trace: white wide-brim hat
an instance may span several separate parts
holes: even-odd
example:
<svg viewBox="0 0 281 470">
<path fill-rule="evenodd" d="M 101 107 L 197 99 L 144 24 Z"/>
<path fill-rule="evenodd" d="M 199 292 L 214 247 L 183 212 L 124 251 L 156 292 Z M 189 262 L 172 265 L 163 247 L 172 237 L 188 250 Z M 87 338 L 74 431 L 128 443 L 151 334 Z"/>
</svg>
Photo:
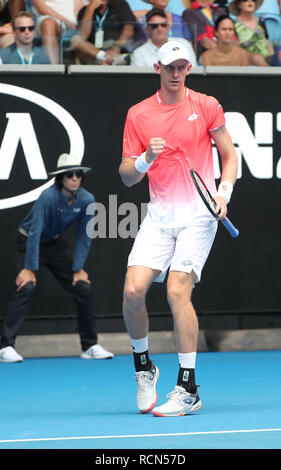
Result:
<svg viewBox="0 0 281 470">
<path fill-rule="evenodd" d="M 160 47 L 159 52 L 158 50 L 157 62 L 161 62 L 164 65 L 168 65 L 173 62 L 180 59 L 183 59 L 189 62 L 190 62 L 190 58 L 189 53 L 186 47 L 181 43 L 177 41 L 168 41 Z"/>
<path fill-rule="evenodd" d="M 228 7 L 229 11 L 229 12 L 235 16 L 239 16 L 240 14 L 240 10 L 238 6 L 241 0 L 232 0 L 232 3 L 231 1 Z M 259 9 L 263 2 L 263 0 L 256 0 L 255 3 L 255 11 Z"/>
<path fill-rule="evenodd" d="M 54 171 L 49 173 L 49 175 L 55 175 L 63 173 L 68 171 L 75 170 L 80 170 L 84 172 L 85 173 L 89 172 L 92 168 L 80 166 L 81 165 L 76 156 L 72 154 L 62 153 L 58 159 L 57 164 L 57 170 Z"/>
</svg>

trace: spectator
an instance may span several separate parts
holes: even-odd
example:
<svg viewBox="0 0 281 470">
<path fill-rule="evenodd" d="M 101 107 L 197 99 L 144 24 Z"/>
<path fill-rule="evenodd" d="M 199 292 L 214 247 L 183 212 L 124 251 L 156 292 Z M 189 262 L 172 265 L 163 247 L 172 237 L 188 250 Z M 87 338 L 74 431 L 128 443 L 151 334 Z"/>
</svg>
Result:
<svg viewBox="0 0 281 470">
<path fill-rule="evenodd" d="M 148 36 L 146 43 L 135 49 L 131 57 L 131 65 L 153 67 L 157 60 L 158 53 L 161 46 L 168 41 L 175 39 L 169 37 L 169 30 L 170 26 L 168 22 L 167 14 L 162 9 L 151 9 L 146 15 L 146 28 Z M 191 45 L 185 38 L 176 38 L 177 42 L 182 42 L 188 50 L 191 62 L 193 66 L 197 65 L 195 54 Z"/>
<path fill-rule="evenodd" d="M 248 51 L 249 55 L 249 65 L 266 66 L 271 64 L 274 53 L 274 49 L 269 40 L 265 24 L 263 18 L 255 15 L 255 11 L 259 9 L 263 2 L 263 0 L 233 0 L 229 5 L 229 12 L 237 17 L 235 24 L 236 33 L 241 47 Z"/>
<path fill-rule="evenodd" d="M 218 17 L 227 13 L 224 8 L 216 6 L 212 4 L 212 0 L 198 0 L 192 2 L 191 7 L 186 9 L 183 13 L 183 18 L 185 22 L 189 25 L 194 25 L 195 30 L 194 33 L 194 40 L 196 43 L 197 54 L 197 58 L 199 61 L 202 54 L 205 50 L 214 48 L 216 44 L 215 35 L 215 22 Z"/>
<path fill-rule="evenodd" d="M 77 34 L 77 16 L 84 3 L 83 0 L 32 0 L 33 9 L 38 17 L 36 28 L 36 32 L 38 36 L 42 36 L 42 40 L 52 64 L 56 64 L 60 62 L 60 39 L 64 37 L 70 39 L 73 35 Z"/>
<path fill-rule="evenodd" d="M 222 15 L 216 20 L 215 27 L 215 35 L 217 39 L 217 44 L 211 49 L 204 52 L 202 56 L 202 63 L 206 66 L 247 66 L 249 63 L 248 53 L 244 49 L 240 48 L 235 36 L 235 28 L 234 21 L 227 15 Z"/>
<path fill-rule="evenodd" d="M 12 21 L 15 42 L 9 46 L 1 50 L 0 51 L 0 59 L 2 64 L 49 64 L 50 62 L 48 57 L 43 47 L 38 47 L 33 45 L 35 25 L 32 14 L 26 11 L 22 11 Z"/>
<path fill-rule="evenodd" d="M 134 32 L 135 17 L 128 3 L 124 0 L 90 0 L 89 5 L 85 7 L 79 12 L 78 19 L 80 23 L 80 38 L 73 38 L 72 45 L 81 63 L 102 64 L 108 65 L 115 64 L 122 60 L 123 56 L 128 57 L 128 44 L 133 40 Z"/>
<path fill-rule="evenodd" d="M 187 39 L 189 42 L 192 38 L 192 34 L 188 27 L 181 16 L 177 14 L 167 11 L 169 0 L 142 0 L 145 2 L 151 4 L 153 9 L 161 9 L 166 13 L 170 27 L 169 32 L 169 37 L 177 38 L 180 37 Z M 146 27 L 146 14 L 150 10 L 146 9 L 144 10 L 139 10 L 133 11 L 136 17 L 140 26 L 139 31 L 140 38 L 143 42 L 148 39 L 148 35 Z"/>
<path fill-rule="evenodd" d="M 3 48 L 8 46 L 14 42 L 14 38 L 12 26 L 11 22 L 11 18 L 8 1 L 6 0 L 0 0 L 0 48 Z"/>
</svg>

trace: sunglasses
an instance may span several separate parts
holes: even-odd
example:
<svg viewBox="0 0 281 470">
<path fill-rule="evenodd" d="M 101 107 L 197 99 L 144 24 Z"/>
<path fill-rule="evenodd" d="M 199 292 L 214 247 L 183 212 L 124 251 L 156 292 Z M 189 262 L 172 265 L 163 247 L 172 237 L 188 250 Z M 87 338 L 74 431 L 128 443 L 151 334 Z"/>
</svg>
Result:
<svg viewBox="0 0 281 470">
<path fill-rule="evenodd" d="M 82 178 L 83 176 L 83 171 L 81 170 L 77 170 L 79 171 L 70 171 L 63 174 L 69 179 L 73 178 L 73 177 L 75 174 L 77 178 Z"/>
<path fill-rule="evenodd" d="M 164 28 L 168 27 L 168 23 L 148 23 L 148 27 L 149 26 L 154 30 L 156 30 L 159 26 L 163 28 Z"/>
<path fill-rule="evenodd" d="M 32 30 L 33 32 L 35 28 L 34 24 L 33 26 L 26 26 L 16 27 L 13 29 L 19 30 L 21 32 L 25 32 L 26 29 L 31 32 Z"/>
</svg>

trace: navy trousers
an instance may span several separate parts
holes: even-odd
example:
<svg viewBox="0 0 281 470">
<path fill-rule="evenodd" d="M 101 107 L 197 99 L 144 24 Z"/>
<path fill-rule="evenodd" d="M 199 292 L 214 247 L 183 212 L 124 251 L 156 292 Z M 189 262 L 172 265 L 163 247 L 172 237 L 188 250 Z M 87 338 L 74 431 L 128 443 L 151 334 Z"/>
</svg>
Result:
<svg viewBox="0 0 281 470">
<path fill-rule="evenodd" d="M 48 243 L 40 243 L 39 262 L 39 268 L 43 266 L 49 269 L 64 289 L 71 294 L 77 307 L 78 321 L 78 332 L 80 336 L 81 347 L 83 351 L 97 343 L 97 337 L 96 324 L 94 316 L 94 310 L 92 287 L 83 281 L 79 281 L 76 286 L 72 286 L 73 277 L 72 264 L 72 260 L 68 253 L 68 244 L 60 237 Z M 9 305 L 3 321 L 3 329 L 1 341 L 1 347 L 14 346 L 19 329 L 30 307 L 31 299 L 35 288 L 33 283 L 29 283 L 17 292 L 15 287 L 15 293 L 12 300 Z M 15 243 L 16 255 L 17 275 L 24 267 L 24 263 L 27 237 L 17 232 Z"/>
</svg>

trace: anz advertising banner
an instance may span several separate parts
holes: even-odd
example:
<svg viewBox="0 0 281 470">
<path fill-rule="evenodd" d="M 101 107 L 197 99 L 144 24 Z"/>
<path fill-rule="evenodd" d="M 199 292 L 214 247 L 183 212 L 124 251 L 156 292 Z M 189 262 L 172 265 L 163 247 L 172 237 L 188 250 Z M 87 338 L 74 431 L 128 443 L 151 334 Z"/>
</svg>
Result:
<svg viewBox="0 0 281 470">
<path fill-rule="evenodd" d="M 13 241 L 19 223 L 42 191 L 55 182 L 47 174 L 55 169 L 59 154 L 73 151 L 83 164 L 92 168 L 85 181 L 85 187 L 95 195 L 97 202 L 97 214 L 94 218 L 94 207 L 87 208 L 93 216 L 89 229 L 93 235 L 93 244 L 85 267 L 91 277 L 95 295 L 96 315 L 100 320 L 100 331 L 122 330 L 122 294 L 127 258 L 140 224 L 145 214 L 148 200 L 148 187 L 146 178 L 135 187 L 127 188 L 121 183 L 118 171 L 122 152 L 122 134 L 128 107 L 158 91 L 158 76 L 152 74 L 124 73 L 114 74 L 107 73 L 58 75 L 52 74 L 3 74 L 0 78 L 0 191 L 1 320 L 12 294 L 15 276 Z M 211 253 L 204 269 L 201 282 L 194 290 L 193 301 L 199 317 L 228 314 L 271 314 L 280 311 L 281 305 L 281 221 L 281 122 L 280 75 L 224 75 L 212 73 L 205 75 L 195 74 L 188 77 L 187 86 L 197 91 L 215 96 L 223 106 L 228 127 L 239 158 L 238 178 L 229 207 L 229 217 L 240 232 L 240 237 L 233 239 L 221 224 Z M 47 333 L 44 320 L 56 320 L 55 332 L 65 332 L 67 321 L 75 318 L 75 308 L 69 295 L 64 293 L 47 271 L 41 270 L 29 318 L 37 321 L 36 333 Z M 154 284 L 148 294 L 147 305 L 152 318 L 156 319 L 155 328 L 171 328 L 171 323 L 164 285 Z M 219 156 L 215 145 L 213 149 L 216 179 L 220 178 Z M 74 233 L 72 228 L 66 235 L 71 247 Z"/>
</svg>

